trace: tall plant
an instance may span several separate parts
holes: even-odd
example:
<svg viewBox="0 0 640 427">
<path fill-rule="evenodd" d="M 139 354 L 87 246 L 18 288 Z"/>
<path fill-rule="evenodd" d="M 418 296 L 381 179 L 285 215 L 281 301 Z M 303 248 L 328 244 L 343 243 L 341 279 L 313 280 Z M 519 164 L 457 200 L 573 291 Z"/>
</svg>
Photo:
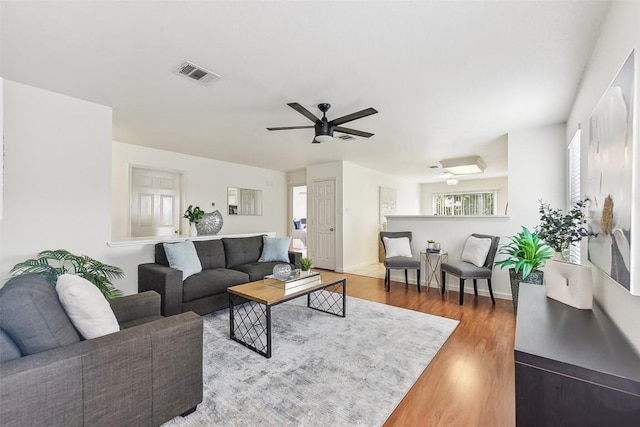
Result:
<svg viewBox="0 0 640 427">
<path fill-rule="evenodd" d="M 550 247 L 541 241 L 539 237 L 536 233 L 532 233 L 526 227 L 522 227 L 522 231 L 518 234 L 510 238 L 511 242 L 500 249 L 499 254 L 507 255 L 506 259 L 493 263 L 503 268 L 513 266 L 516 273 L 521 275 L 523 280 L 527 278 L 531 272 L 535 271 L 544 266 L 547 260 L 552 259 L 554 252 Z"/>
<path fill-rule="evenodd" d="M 66 273 L 74 274 L 84 278 L 95 285 L 107 299 L 112 299 L 122 295 L 122 291 L 116 288 L 110 281 L 122 278 L 124 274 L 123 270 L 118 267 L 105 264 L 85 255 L 75 255 L 66 250 L 59 249 L 57 250 L 46 250 L 38 253 L 36 257 L 27 260 L 17 264 L 11 269 L 10 273 L 13 277 L 28 274 L 38 274 L 54 286 L 59 276 Z"/>
<path fill-rule="evenodd" d="M 587 222 L 583 208 L 587 204 L 590 199 L 586 198 L 578 202 L 566 214 L 560 209 L 551 208 L 551 206 L 540 201 L 540 222 L 535 230 L 538 235 L 542 239 L 557 252 L 563 253 L 568 250 L 571 244 L 579 241 L 590 234 L 587 229 Z"/>
</svg>

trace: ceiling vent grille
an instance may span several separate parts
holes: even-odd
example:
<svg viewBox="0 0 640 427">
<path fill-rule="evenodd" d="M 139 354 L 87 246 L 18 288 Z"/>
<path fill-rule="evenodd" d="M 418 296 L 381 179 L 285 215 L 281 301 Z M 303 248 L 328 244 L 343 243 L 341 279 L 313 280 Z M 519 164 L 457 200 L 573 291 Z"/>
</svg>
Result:
<svg viewBox="0 0 640 427">
<path fill-rule="evenodd" d="M 347 141 L 349 140 L 353 140 L 356 138 L 350 135 L 346 134 L 344 135 L 342 135 L 338 136 L 339 139 Z"/>
<path fill-rule="evenodd" d="M 214 73 L 213 72 L 188 61 L 186 61 L 180 65 L 173 71 L 177 74 L 187 78 L 200 84 L 206 86 L 208 86 L 217 81 L 222 77 Z"/>
</svg>

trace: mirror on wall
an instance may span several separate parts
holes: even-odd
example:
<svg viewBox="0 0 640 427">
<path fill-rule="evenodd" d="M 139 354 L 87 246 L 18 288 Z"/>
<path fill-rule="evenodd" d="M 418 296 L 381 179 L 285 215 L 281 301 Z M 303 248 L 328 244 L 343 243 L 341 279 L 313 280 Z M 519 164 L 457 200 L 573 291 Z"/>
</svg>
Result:
<svg viewBox="0 0 640 427">
<path fill-rule="evenodd" d="M 228 215 L 262 215 L 262 190 L 248 189 L 232 187 L 228 187 Z"/>
</svg>

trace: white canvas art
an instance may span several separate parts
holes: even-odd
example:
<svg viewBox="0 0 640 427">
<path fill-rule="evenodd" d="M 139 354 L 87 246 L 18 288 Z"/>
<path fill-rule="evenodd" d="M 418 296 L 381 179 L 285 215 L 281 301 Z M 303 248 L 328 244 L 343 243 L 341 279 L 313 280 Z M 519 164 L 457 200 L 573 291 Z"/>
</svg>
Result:
<svg viewBox="0 0 640 427">
<path fill-rule="evenodd" d="M 391 215 L 396 214 L 396 190 L 393 188 L 380 187 L 380 223 L 382 224 L 386 223 L 386 215 Z"/>
<path fill-rule="evenodd" d="M 590 119 L 589 126 L 588 167 L 588 196 L 590 200 L 589 217 L 589 229 L 594 234 L 588 238 L 588 257 L 592 263 L 633 294 L 640 295 L 639 272 L 633 266 L 638 266 L 638 242 L 632 241 L 633 207 L 639 204 L 637 189 L 634 201 L 633 183 L 634 143 L 634 94 L 635 56 L 632 52 L 598 104 Z"/>
</svg>

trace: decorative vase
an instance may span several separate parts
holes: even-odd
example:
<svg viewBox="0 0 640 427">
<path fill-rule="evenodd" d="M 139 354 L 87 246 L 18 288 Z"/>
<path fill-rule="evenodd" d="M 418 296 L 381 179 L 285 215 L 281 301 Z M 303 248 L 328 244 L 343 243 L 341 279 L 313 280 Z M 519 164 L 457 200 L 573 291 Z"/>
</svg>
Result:
<svg viewBox="0 0 640 427">
<path fill-rule="evenodd" d="M 292 267 L 288 264 L 276 264 L 273 269 L 273 274 L 276 278 L 281 279 L 287 279 L 291 276 L 292 272 Z"/>
<path fill-rule="evenodd" d="M 515 269 L 509 269 L 510 282 L 511 286 L 514 314 L 517 314 L 518 299 L 519 289 L 519 285 L 521 282 L 534 284 L 539 285 L 543 285 L 544 274 L 541 270 L 536 270 L 532 272 L 528 275 L 526 279 L 522 279 L 521 275 L 515 272 Z"/>
<path fill-rule="evenodd" d="M 190 237 L 194 237 L 198 235 L 197 224 L 192 222 L 190 224 L 189 231 L 189 235 Z"/>
<path fill-rule="evenodd" d="M 578 309 L 588 310 L 592 309 L 593 291 L 591 277 L 591 267 L 563 261 L 554 260 L 548 261 L 545 271 L 546 283 L 546 295 L 548 297 Z"/>
<path fill-rule="evenodd" d="M 566 261 L 566 260 L 562 252 L 558 251 L 556 251 L 553 256 L 552 260 L 561 261 Z"/>
<path fill-rule="evenodd" d="M 196 225 L 197 230 L 199 235 L 214 235 L 218 233 L 221 229 L 223 224 L 223 218 L 221 214 L 218 210 L 209 213 L 205 213 L 203 217 Z"/>
</svg>

